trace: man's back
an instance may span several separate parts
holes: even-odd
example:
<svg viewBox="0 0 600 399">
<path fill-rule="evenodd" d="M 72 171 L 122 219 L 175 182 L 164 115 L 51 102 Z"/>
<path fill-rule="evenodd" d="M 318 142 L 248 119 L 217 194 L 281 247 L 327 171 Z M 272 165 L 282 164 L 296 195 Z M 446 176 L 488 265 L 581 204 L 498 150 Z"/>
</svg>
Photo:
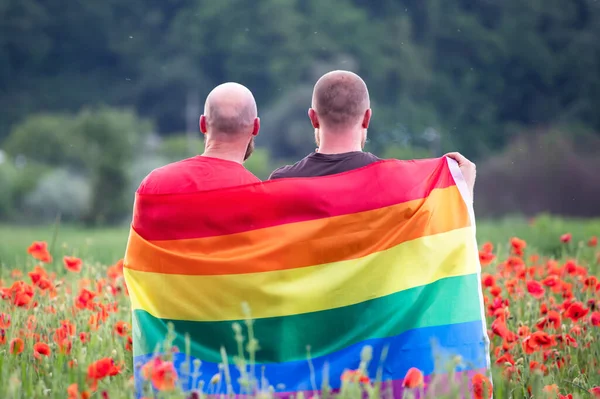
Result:
<svg viewBox="0 0 600 399">
<path fill-rule="evenodd" d="M 336 154 L 325 154 L 314 152 L 295 164 L 282 167 L 274 171 L 271 175 L 269 179 L 287 178 L 294 177 L 311 177 L 332 175 L 360 168 L 382 160 L 371 153 L 359 151 Z"/>
<path fill-rule="evenodd" d="M 240 164 L 236 162 L 204 156 L 196 156 L 181 161 L 169 164 L 154 170 L 143 180 L 137 192 L 141 194 L 178 194 L 199 192 L 259 182 L 260 180 Z"/>
</svg>

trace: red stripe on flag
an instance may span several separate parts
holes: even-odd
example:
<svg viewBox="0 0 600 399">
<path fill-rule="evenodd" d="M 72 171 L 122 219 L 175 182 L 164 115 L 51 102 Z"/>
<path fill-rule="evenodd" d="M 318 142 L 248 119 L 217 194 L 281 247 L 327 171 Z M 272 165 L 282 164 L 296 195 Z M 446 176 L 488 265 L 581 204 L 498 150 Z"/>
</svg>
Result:
<svg viewBox="0 0 600 399">
<path fill-rule="evenodd" d="M 136 195 L 132 227 L 146 240 L 171 240 L 197 238 L 231 234 L 279 225 L 367 211 L 426 197 L 434 188 L 443 188 L 455 185 L 445 158 L 411 161 L 385 160 L 349 172 L 324 177 L 283 179 L 230 188 L 189 194 L 149 195 Z"/>
</svg>

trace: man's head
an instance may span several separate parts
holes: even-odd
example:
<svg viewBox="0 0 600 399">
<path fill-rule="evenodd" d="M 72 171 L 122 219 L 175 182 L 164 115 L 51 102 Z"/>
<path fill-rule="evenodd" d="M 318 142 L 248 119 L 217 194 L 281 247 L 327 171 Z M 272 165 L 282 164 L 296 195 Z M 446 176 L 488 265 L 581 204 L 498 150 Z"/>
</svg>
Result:
<svg viewBox="0 0 600 399">
<path fill-rule="evenodd" d="M 357 75 L 348 71 L 333 71 L 326 74 L 319 79 L 314 88 L 312 100 L 312 107 L 309 111 L 309 117 L 313 125 L 318 146 L 320 146 L 324 134 L 337 137 L 338 141 L 343 138 L 350 140 L 351 135 L 353 140 L 359 139 L 362 148 L 366 140 L 366 133 L 371 117 L 370 101 L 367 87 L 364 81 Z"/>
<path fill-rule="evenodd" d="M 251 92 L 245 87 L 239 84 L 230 82 L 219 85 L 210 92 L 206 100 L 204 113 L 200 118 L 200 131 L 206 135 L 206 146 L 220 148 L 224 147 L 233 148 L 237 146 L 245 146 L 244 161 L 250 156 L 254 148 L 254 137 L 258 134 L 260 127 L 260 121 L 257 115 L 257 108 L 255 100 Z"/>
</svg>

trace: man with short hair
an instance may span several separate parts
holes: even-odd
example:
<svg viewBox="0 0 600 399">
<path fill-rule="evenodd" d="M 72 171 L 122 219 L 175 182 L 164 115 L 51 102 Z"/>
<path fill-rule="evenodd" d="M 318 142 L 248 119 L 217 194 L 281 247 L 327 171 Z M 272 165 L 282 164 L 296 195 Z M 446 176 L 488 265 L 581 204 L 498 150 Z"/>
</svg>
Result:
<svg viewBox="0 0 600 399">
<path fill-rule="evenodd" d="M 333 71 L 326 74 L 319 79 L 314 88 L 312 100 L 312 107 L 308 110 L 308 115 L 315 130 L 315 138 L 318 149 L 295 164 L 284 166 L 274 171 L 268 179 L 323 176 L 344 172 L 362 167 L 381 160 L 373 154 L 363 151 L 366 140 L 368 128 L 372 113 L 370 106 L 369 92 L 365 83 L 358 75 L 348 71 Z M 459 153 L 448 153 L 447 156 L 457 161 L 472 194 L 475 178 L 475 165 Z"/>
<path fill-rule="evenodd" d="M 254 138 L 258 134 L 260 126 L 256 103 L 252 94 L 247 88 L 239 84 L 230 82 L 217 86 L 207 96 L 204 113 L 199 120 L 200 131 L 205 135 L 205 150 L 203 154 L 163 166 L 151 172 L 143 181 L 138 190 L 138 194 L 161 194 L 190 193 L 259 182 L 258 178 L 244 168 L 243 163 L 252 154 L 254 147 Z"/>
</svg>

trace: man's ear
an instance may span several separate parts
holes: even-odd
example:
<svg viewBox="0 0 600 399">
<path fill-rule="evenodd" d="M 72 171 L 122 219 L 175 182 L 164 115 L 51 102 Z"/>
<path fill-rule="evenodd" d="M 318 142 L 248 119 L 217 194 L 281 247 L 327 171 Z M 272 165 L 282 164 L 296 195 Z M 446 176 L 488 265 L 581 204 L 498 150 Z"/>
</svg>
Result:
<svg viewBox="0 0 600 399">
<path fill-rule="evenodd" d="M 367 129 L 369 125 L 371 118 L 372 114 L 372 110 L 371 109 L 367 109 L 365 112 L 362 122 L 362 128 Z"/>
<path fill-rule="evenodd" d="M 204 134 L 208 133 L 207 132 L 207 126 L 206 117 L 203 115 L 201 115 L 199 120 L 199 124 L 200 132 Z"/>
<path fill-rule="evenodd" d="M 260 128 L 260 118 L 258 117 L 257 116 L 254 120 L 252 135 L 255 136 L 257 136 L 259 132 Z"/>
<path fill-rule="evenodd" d="M 311 108 L 308 110 L 308 114 L 310 121 L 311 119 L 312 126 L 316 129 L 320 128 L 320 124 L 318 118 L 318 116 L 315 110 Z"/>
</svg>

